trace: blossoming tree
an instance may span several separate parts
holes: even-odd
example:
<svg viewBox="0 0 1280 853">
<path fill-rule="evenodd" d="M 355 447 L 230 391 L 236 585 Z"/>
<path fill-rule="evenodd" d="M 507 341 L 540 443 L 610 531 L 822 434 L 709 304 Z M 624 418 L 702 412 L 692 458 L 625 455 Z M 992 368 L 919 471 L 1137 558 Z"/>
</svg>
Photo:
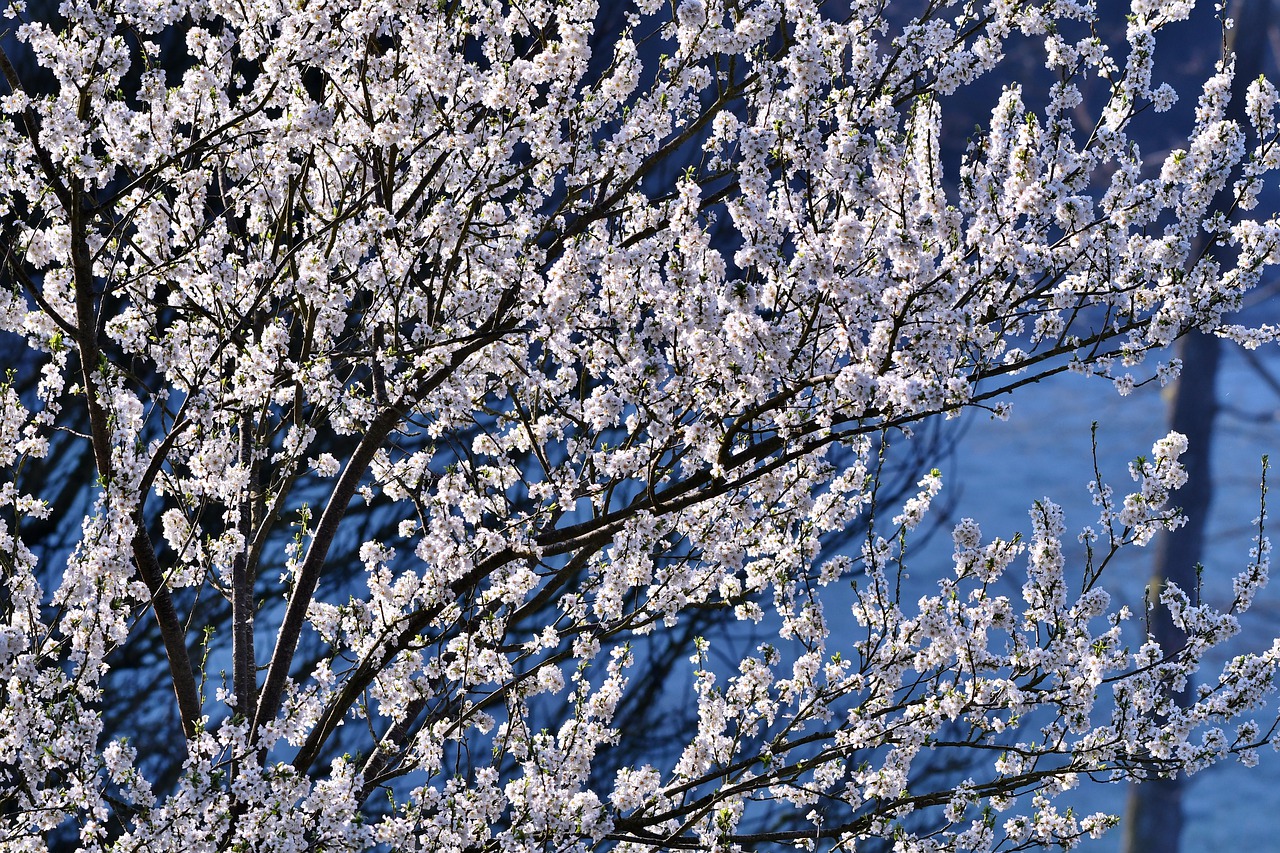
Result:
<svg viewBox="0 0 1280 853">
<path fill-rule="evenodd" d="M 1187 145 L 1152 164 L 1131 143 L 1132 126 L 1176 97 L 1153 77 L 1156 30 L 1189 14 L 1192 2 L 1134 0 L 1126 44 L 1108 47 L 1092 34 L 1090 2 L 920 2 L 911 17 L 878 1 L 640 0 L 606 36 L 593 2 L 155 0 L 67 0 L 53 13 L 11 1 L 0 69 L 0 218 L 5 256 L 0 328 L 40 362 L 38 388 L 1 391 L 0 847 L 38 851 L 69 832 L 84 850 L 728 850 L 780 843 L 850 850 L 886 839 L 898 850 L 992 850 L 1072 842 L 1113 822 L 1057 807 L 1054 796 L 1080 782 L 1193 771 L 1234 754 L 1248 761 L 1272 735 L 1265 705 L 1280 647 L 1233 657 L 1184 707 L 1170 697 L 1230 637 L 1268 571 L 1262 528 L 1223 611 L 1172 585 L 1158 597 L 1187 641 L 1165 649 L 1099 585 L 1112 555 L 1179 521 L 1167 504 L 1186 441 L 1172 433 L 1132 465 L 1133 494 L 1092 483 L 1100 511 L 1079 564 L 1067 564 L 1063 513 L 1047 499 L 1033 503 L 1027 537 L 988 538 L 968 519 L 954 528 L 954 560 L 923 587 L 903 577 L 904 555 L 941 484 L 932 472 L 900 507 L 881 499 L 889 440 L 936 416 L 1001 407 L 1015 388 L 1069 370 L 1109 375 L 1121 389 L 1176 373 L 1177 363 L 1142 366 L 1191 328 L 1258 345 L 1272 335 L 1223 320 L 1280 254 L 1280 223 L 1247 216 L 1277 164 L 1276 90 L 1263 79 L 1248 85 L 1248 123 L 1227 120 L 1231 59 L 1204 85 Z M 648 734 L 614 725 L 630 686 L 653 661 L 646 643 L 710 613 L 778 637 L 727 662 L 715 636 L 690 639 L 689 695 L 697 725 L 668 762 L 629 761 Z M 132 743 L 103 732 L 111 654 L 137 634 L 159 637 L 186 756 L 180 778 L 158 786 Z M 55 437 L 69 435 L 93 456 L 96 498 L 50 586 L 25 533 L 49 511 L 35 476 Z M 948 163 L 939 146 L 948 97 L 983 84 L 1013 40 L 1037 45 L 1056 81 L 1040 103 L 1007 86 L 962 160 Z M 231 649 L 213 654 L 194 602 L 219 595 L 230 603 Z M 1095 126 L 1080 126 L 1081 81 L 1103 79 L 1107 93 Z M 334 556 L 354 540 L 363 576 L 356 590 L 335 582 Z M 918 775 L 928 755 L 961 755 L 966 778 Z M 837 554 L 822 545 L 857 522 L 867 535 Z M 351 522 L 369 509 L 394 522 L 375 529 Z"/>
</svg>

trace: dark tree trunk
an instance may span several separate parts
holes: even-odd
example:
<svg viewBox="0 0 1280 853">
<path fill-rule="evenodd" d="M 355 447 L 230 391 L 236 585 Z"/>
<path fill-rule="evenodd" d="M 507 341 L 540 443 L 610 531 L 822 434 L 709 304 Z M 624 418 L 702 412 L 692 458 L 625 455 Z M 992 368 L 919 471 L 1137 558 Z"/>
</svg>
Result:
<svg viewBox="0 0 1280 853">
<path fill-rule="evenodd" d="M 1170 408 L 1170 428 L 1189 437 L 1189 448 L 1181 458 L 1188 471 L 1188 483 L 1175 496 L 1187 516 L 1187 525 L 1158 537 L 1149 594 L 1155 600 L 1163 583 L 1172 582 L 1188 592 L 1197 589 L 1197 569 L 1203 554 L 1207 518 L 1212 496 L 1211 452 L 1216 408 L 1215 385 L 1222 343 L 1211 335 L 1195 332 L 1180 340 L 1177 352 L 1184 365 L 1174 389 Z M 1178 778 L 1150 779 L 1131 789 L 1124 818 L 1123 853 L 1178 853 L 1183 822 L 1182 797 L 1184 780 Z M 1176 649 L 1184 643 L 1184 636 L 1171 622 L 1167 610 L 1158 607 L 1151 612 L 1151 632 L 1164 649 Z M 1184 706 L 1190 702 L 1190 691 L 1178 694 L 1178 703 Z"/>
<path fill-rule="evenodd" d="M 1158 598 L 1161 587 L 1171 581 L 1195 597 L 1198 585 L 1197 570 L 1204 552 L 1206 529 L 1213 488 L 1211 458 L 1217 407 L 1215 388 L 1221 349 L 1221 341 L 1210 335 L 1194 332 L 1180 340 L 1177 352 L 1184 365 L 1170 401 L 1169 428 L 1187 436 L 1190 446 L 1182 458 L 1190 478 L 1175 498 L 1186 514 L 1187 524 L 1174 532 L 1161 534 L 1157 540 L 1149 596 Z M 1150 779 L 1131 788 L 1124 819 L 1122 853 L 1179 853 L 1184 819 L 1182 805 L 1184 779 Z M 1236 0 L 1230 11 L 1237 24 L 1228 34 L 1228 48 L 1234 52 L 1236 62 L 1233 94 L 1227 117 L 1246 124 L 1245 89 L 1262 73 L 1267 52 L 1272 0 Z M 1186 638 L 1172 623 L 1165 608 L 1158 607 L 1151 611 L 1151 632 L 1166 651 L 1179 648 Z M 1181 706 L 1189 705 L 1194 685 L 1188 684 L 1186 691 L 1175 697 Z M 1230 206 L 1230 183 L 1219 199 L 1219 210 Z"/>
</svg>

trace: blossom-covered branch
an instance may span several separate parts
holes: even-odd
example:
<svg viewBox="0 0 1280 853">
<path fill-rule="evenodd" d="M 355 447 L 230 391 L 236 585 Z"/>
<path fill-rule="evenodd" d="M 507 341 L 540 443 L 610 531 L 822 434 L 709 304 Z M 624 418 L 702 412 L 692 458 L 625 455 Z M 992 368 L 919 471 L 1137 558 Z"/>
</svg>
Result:
<svg viewBox="0 0 1280 853">
<path fill-rule="evenodd" d="M 39 379 L 0 392 L 0 837 L 6 849 L 39 849 L 70 838 L 84 850 L 733 850 L 771 842 L 845 849 L 873 837 L 916 851 L 1070 844 L 1114 821 L 1058 809 L 1053 796 L 1078 784 L 1193 771 L 1234 754 L 1250 761 L 1275 727 L 1249 718 L 1266 704 L 1280 648 L 1236 656 L 1182 708 L 1171 696 L 1231 636 L 1268 571 L 1264 530 L 1224 612 L 1173 586 L 1160 596 L 1187 642 L 1163 649 L 1100 586 L 1112 556 L 1175 524 L 1185 439 L 1170 434 L 1130 468 L 1138 489 L 1121 501 L 1097 478 L 1098 527 L 1084 531 L 1085 565 L 1070 564 L 1063 513 L 1047 498 L 1032 504 L 1028 537 L 986 538 L 972 520 L 954 527 L 954 559 L 922 586 L 903 570 L 943 483 L 935 470 L 904 500 L 892 501 L 883 472 L 914 430 L 969 409 L 1003 414 L 1020 387 L 1070 370 L 1109 377 L 1121 392 L 1177 374 L 1166 347 L 1194 328 L 1256 346 L 1274 337 L 1229 316 L 1280 255 L 1280 222 L 1248 216 L 1277 165 L 1276 89 L 1263 79 L 1248 86 L 1248 123 L 1230 120 L 1231 57 L 1203 84 L 1186 144 L 1157 162 L 1140 156 L 1134 128 L 1177 98 L 1155 75 L 1156 32 L 1190 15 L 1193 3 L 1134 1 L 1123 44 L 1104 44 L 1091 2 L 925 2 L 911 15 L 874 1 L 702 0 L 662 3 L 317 0 L 65 1 L 57 10 L 11 1 L 0 52 L 0 235 L 5 246 L 0 326 Z M 145 773 L 149 757 L 104 724 L 113 655 L 139 635 L 158 637 L 184 739 L 180 774 Z M 74 547 L 57 552 L 35 542 L 57 443 L 83 446 L 94 485 Z M 618 722 L 647 670 L 686 678 L 689 730 L 667 750 Z M 1037 46 L 1052 82 L 1003 86 L 965 152 L 948 149 L 950 106 L 988 91 L 1013 40 Z M 226 601 L 230 647 L 202 620 L 211 598 Z M 950 772 L 922 773 L 926 754 L 949 761 Z"/>
</svg>

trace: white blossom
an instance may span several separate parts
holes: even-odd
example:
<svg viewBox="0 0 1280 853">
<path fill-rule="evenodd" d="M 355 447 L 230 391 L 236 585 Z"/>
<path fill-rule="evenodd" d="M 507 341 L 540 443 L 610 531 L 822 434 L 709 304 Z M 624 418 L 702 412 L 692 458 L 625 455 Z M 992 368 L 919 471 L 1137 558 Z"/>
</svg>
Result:
<svg viewBox="0 0 1280 853">
<path fill-rule="evenodd" d="M 8 850 L 40 849 L 57 836 L 86 851 L 639 850 L 889 842 L 902 852 L 1072 845 L 1116 821 L 1059 807 L 1056 796 L 1085 780 L 1194 772 L 1232 756 L 1250 765 L 1271 736 L 1280 642 L 1253 652 L 1228 646 L 1270 572 L 1263 516 L 1225 607 L 1171 584 L 1152 596 L 1187 639 L 1165 649 L 1101 585 L 1110 554 L 1176 527 L 1186 439 L 1172 432 L 1129 466 L 1136 488 L 1122 498 L 1095 474 L 1096 517 L 1083 529 L 1048 497 L 1032 503 L 1025 531 L 955 523 L 950 565 L 930 566 L 916 544 L 937 516 L 942 471 L 901 465 L 931 417 L 1009 416 L 1020 387 L 1066 370 L 1108 378 L 1121 395 L 1179 373 L 1171 342 L 1197 328 L 1254 348 L 1278 334 L 1230 316 L 1280 260 L 1280 221 L 1253 214 L 1280 164 L 1272 83 L 1237 80 L 1228 56 L 1202 86 L 1189 137 L 1157 160 L 1136 145 L 1147 113 L 1171 109 L 1178 94 L 1158 78 L 1160 30 L 1195 4 L 1134 0 L 1122 40 L 1102 39 L 1096 2 L 934 4 L 920 17 L 870 1 L 832 7 L 809 0 L 585 2 L 66 2 L 55 17 L 13 2 L 0 107 L 0 227 L 6 248 L 0 334 L 27 359 L 0 389 L 0 834 Z M 156 754 L 114 732 L 112 666 L 139 645 L 154 652 L 177 757 Z M 959 92 L 981 90 L 1013 46 L 1035 52 L 1055 82 L 1004 87 L 962 158 L 949 152 Z M 84 502 L 64 510 L 31 471 L 84 480 Z M 929 752 L 966 758 L 965 782 L 920 776 Z M 62 513 L 73 544 L 60 550 L 39 537 Z M 671 715 L 670 731 L 633 730 Z M 1239 87 L 1245 119 L 1227 108 Z"/>
</svg>

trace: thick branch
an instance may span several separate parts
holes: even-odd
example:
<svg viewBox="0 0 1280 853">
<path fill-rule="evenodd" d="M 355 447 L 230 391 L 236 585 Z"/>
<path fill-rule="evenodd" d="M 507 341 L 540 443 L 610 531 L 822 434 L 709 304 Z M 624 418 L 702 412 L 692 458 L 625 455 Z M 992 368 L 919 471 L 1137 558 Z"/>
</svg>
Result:
<svg viewBox="0 0 1280 853">
<path fill-rule="evenodd" d="M 77 186 L 71 193 L 70 206 L 67 210 L 71 234 L 71 252 L 76 314 L 76 339 L 95 461 L 100 478 L 109 483 L 113 477 L 110 420 L 99 396 L 98 361 L 101 356 L 97 331 L 97 315 L 92 258 L 88 242 L 87 214 L 82 207 L 82 189 Z M 201 703 L 185 641 L 185 633 L 174 606 L 141 513 L 142 494 L 138 496 L 139 508 L 133 519 L 136 527 L 132 542 L 134 560 L 151 596 L 153 613 L 161 633 L 184 732 L 187 737 L 194 737 L 201 714 Z"/>
<path fill-rule="evenodd" d="M 197 735 L 197 724 L 201 717 L 201 704 L 198 690 L 185 641 L 185 634 L 177 614 L 161 568 L 156 557 L 154 547 L 144 526 L 138 523 L 132 543 L 135 561 L 151 596 L 152 609 L 163 640 L 171 678 L 184 733 L 189 739 Z"/>
<path fill-rule="evenodd" d="M 248 712 L 256 706 L 256 661 L 254 651 L 254 611 L 253 592 L 254 578 L 246 556 L 252 532 L 251 504 L 253 495 L 244 494 L 241 500 L 238 527 L 243 537 L 244 549 L 234 557 L 232 567 L 233 669 L 233 683 L 238 707 Z M 250 415 L 244 414 L 240 426 L 240 462 L 251 470 L 256 470 L 253 463 L 253 447 Z"/>
<path fill-rule="evenodd" d="M 454 352 L 447 364 L 419 384 L 415 391 L 396 403 L 382 410 L 370 423 L 342 473 L 318 522 L 306 555 L 299 568 L 258 703 L 250 738 L 256 741 L 260 728 L 276 717 L 282 704 L 284 687 L 301 634 L 307 612 L 337 530 L 372 460 L 388 435 L 398 426 L 407 409 L 446 381 L 468 357 L 489 344 L 499 332 L 495 321 L 490 329 Z"/>
</svg>

